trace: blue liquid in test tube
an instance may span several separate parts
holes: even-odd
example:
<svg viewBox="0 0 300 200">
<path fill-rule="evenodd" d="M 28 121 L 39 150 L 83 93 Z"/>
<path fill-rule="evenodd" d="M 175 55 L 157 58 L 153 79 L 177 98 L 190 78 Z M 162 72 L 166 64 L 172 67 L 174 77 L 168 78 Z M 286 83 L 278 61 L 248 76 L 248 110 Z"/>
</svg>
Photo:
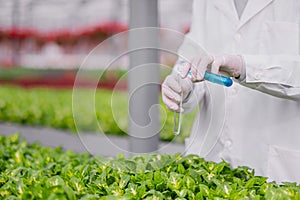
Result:
<svg viewBox="0 0 300 200">
<path fill-rule="evenodd" d="M 204 80 L 205 80 L 218 84 L 228 87 L 230 87 L 233 83 L 232 79 L 228 77 L 217 74 L 211 73 L 206 71 L 204 76 Z M 188 75 L 192 75 L 192 74 L 189 70 Z"/>
<path fill-rule="evenodd" d="M 222 75 L 211 73 L 207 71 L 206 71 L 204 76 L 204 80 L 205 80 L 218 84 L 228 87 L 230 87 L 233 83 L 232 79 L 226 76 L 222 76 Z M 181 124 L 181 113 L 174 112 L 174 128 L 173 132 L 175 135 L 179 135 L 180 134 Z M 192 76 L 192 72 L 190 70 L 188 73 L 188 76 Z M 182 100 L 179 106 L 182 108 Z M 181 93 L 181 97 L 182 99 L 182 95 Z"/>
</svg>

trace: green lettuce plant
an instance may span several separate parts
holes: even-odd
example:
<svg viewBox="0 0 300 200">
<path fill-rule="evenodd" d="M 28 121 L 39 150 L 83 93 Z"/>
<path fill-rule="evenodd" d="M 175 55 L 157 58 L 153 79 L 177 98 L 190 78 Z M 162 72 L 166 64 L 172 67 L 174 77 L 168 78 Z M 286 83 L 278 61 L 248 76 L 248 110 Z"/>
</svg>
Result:
<svg viewBox="0 0 300 200">
<path fill-rule="evenodd" d="M 53 148 L 43 147 L 37 143 L 30 144 L 20 139 L 18 134 L 7 137 L 0 136 L 0 199 L 111 199 L 179 199 L 218 199 L 286 199 L 300 199 L 300 186 L 295 183 L 278 184 L 274 182 L 268 182 L 266 177 L 255 176 L 253 170 L 247 167 L 231 168 L 229 164 L 224 161 L 219 163 L 209 162 L 195 155 L 183 156 L 179 154 L 172 155 L 150 154 L 140 155 L 127 158 L 121 155 L 115 158 L 109 158 L 75 153 L 71 151 L 65 151 L 61 148 Z"/>
</svg>

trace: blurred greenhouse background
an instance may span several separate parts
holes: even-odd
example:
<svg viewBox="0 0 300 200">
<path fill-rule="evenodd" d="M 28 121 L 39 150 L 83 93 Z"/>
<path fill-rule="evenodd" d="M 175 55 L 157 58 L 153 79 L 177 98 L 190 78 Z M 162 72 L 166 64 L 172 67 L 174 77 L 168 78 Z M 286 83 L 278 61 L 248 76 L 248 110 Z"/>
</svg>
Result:
<svg viewBox="0 0 300 200">
<path fill-rule="evenodd" d="M 47 0 L 43 1 L 33 0 L 0 0 L 0 64 L 4 67 L 12 67 L 17 66 L 37 68 L 78 68 L 85 56 L 98 44 L 110 36 L 128 29 L 128 17 L 129 15 L 128 0 Z M 161 27 L 173 29 L 182 32 L 186 32 L 189 27 L 192 1 L 170 0 L 159 0 L 159 17 Z M 93 61 L 99 63 L 99 57 Z M 101 55 L 105 60 L 105 55 Z M 94 66 L 100 67 L 95 64 Z"/>
<path fill-rule="evenodd" d="M 130 57 L 126 56 L 120 58 L 109 68 L 103 64 L 115 57 L 121 48 L 126 48 L 127 38 L 120 40 L 111 39 L 108 43 L 100 43 L 113 36 L 129 29 L 129 0 L 46 0 L 42 1 L 36 0 L 0 0 L 0 131 L 4 132 L 6 123 L 21 124 L 21 127 L 13 129 L 19 132 L 25 132 L 25 127 L 48 127 L 58 130 L 74 133 L 78 131 L 93 133 L 99 130 L 97 126 L 101 126 L 100 132 L 112 135 L 126 135 L 128 127 L 128 112 L 127 75 Z M 180 33 L 185 33 L 189 30 L 191 14 L 192 1 L 172 0 L 158 0 L 159 26 Z M 175 141 L 182 144 L 184 140 L 189 134 L 195 112 L 184 117 L 184 123 L 181 136 L 175 138 L 173 134 L 173 113 L 167 110 L 160 99 L 162 117 L 161 122 L 160 140 L 165 141 Z M 76 127 L 74 120 L 74 114 L 72 110 L 72 91 L 79 69 L 84 61 L 85 69 L 80 78 L 80 97 L 83 97 L 82 110 L 80 118 L 80 127 Z M 167 66 L 160 69 L 160 82 L 169 72 L 177 57 L 163 52 L 159 55 L 161 66 Z M 95 94 L 95 105 L 96 113 L 86 113 L 85 109 L 86 105 L 87 92 L 96 80 L 98 88 Z M 165 35 L 165 42 L 174 45 L 172 39 Z M 100 44 L 105 47 L 99 49 L 94 48 Z M 115 108 L 111 109 L 113 101 Z M 93 49 L 94 53 L 90 54 Z"/>
</svg>

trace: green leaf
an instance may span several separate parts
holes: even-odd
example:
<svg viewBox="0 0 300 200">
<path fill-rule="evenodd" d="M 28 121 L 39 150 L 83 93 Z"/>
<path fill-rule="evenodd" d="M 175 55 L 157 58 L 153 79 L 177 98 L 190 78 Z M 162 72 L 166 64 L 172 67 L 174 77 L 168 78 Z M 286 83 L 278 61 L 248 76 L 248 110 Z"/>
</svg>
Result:
<svg viewBox="0 0 300 200">
<path fill-rule="evenodd" d="M 188 192 L 188 190 L 187 189 L 184 189 L 180 190 L 174 190 L 176 193 L 178 197 L 183 198 L 186 196 L 187 196 Z"/>
<path fill-rule="evenodd" d="M 46 183 L 46 187 L 51 188 L 49 187 L 61 186 L 65 185 L 65 183 L 63 179 L 59 176 L 52 176 L 54 177 L 49 178 Z"/>
<path fill-rule="evenodd" d="M 138 196 L 141 198 L 143 198 L 147 195 L 146 190 L 147 192 L 146 187 L 146 186 L 143 182 L 139 187 L 138 185 Z"/>
<path fill-rule="evenodd" d="M 122 188 L 120 188 L 116 182 L 114 183 L 113 184 L 109 186 L 107 190 L 109 195 L 120 196 L 122 196 L 124 194 L 124 190 L 123 192 Z"/>
<path fill-rule="evenodd" d="M 216 165 L 215 166 L 213 169 L 213 173 L 219 174 L 223 172 L 224 171 L 230 170 L 230 168 L 229 164 L 224 161 L 220 162 L 222 163 L 219 163 Z"/>
<path fill-rule="evenodd" d="M 253 177 L 249 179 L 246 183 L 245 187 L 249 189 L 254 187 L 255 186 L 259 186 L 264 184 L 265 183 L 266 183 L 267 178 L 263 177 Z"/>
<path fill-rule="evenodd" d="M 183 175 L 173 172 L 171 172 L 167 183 L 169 189 L 170 188 L 172 190 L 179 190 L 183 185 L 183 179 L 182 181 Z"/>
<path fill-rule="evenodd" d="M 216 176 L 217 175 L 211 172 L 209 172 L 211 173 L 207 172 L 202 175 L 203 178 L 207 183 L 208 184 L 214 183 L 212 182 L 215 180 Z"/>
<path fill-rule="evenodd" d="M 125 190 L 125 192 L 133 195 L 134 196 L 138 196 L 138 186 L 135 184 L 131 183 L 130 182 L 128 186 Z"/>
<path fill-rule="evenodd" d="M 195 183 L 194 179 L 193 179 L 189 176 L 185 175 L 187 176 L 184 176 L 183 181 L 184 183 L 186 188 L 192 191 L 194 191 L 196 186 L 195 187 Z"/>
<path fill-rule="evenodd" d="M 125 160 L 124 163 L 127 171 L 131 173 L 135 173 L 136 171 L 136 166 L 135 162 L 129 160 Z"/>
<path fill-rule="evenodd" d="M 224 198 L 229 198 L 230 196 L 230 194 L 232 190 L 231 186 L 227 183 L 223 183 L 219 185 L 218 185 L 216 189 L 217 192 Z"/>
<path fill-rule="evenodd" d="M 209 197 L 210 193 L 209 187 L 208 186 L 203 184 L 199 184 L 198 186 L 200 191 L 199 190 L 199 194 L 196 195 L 204 197 Z"/>
<path fill-rule="evenodd" d="M 78 179 L 79 178 L 72 177 L 70 180 L 70 185 L 71 187 L 74 191 L 79 193 L 80 194 L 85 190 L 85 186 L 83 182 Z"/>
<path fill-rule="evenodd" d="M 130 180 L 130 176 L 128 175 L 123 175 L 122 174 L 121 179 L 119 183 L 119 187 L 122 189 L 125 188 Z"/>
<path fill-rule="evenodd" d="M 244 180 L 249 180 L 250 178 L 254 176 L 254 170 L 252 170 L 248 167 L 244 166 L 242 167 L 240 167 L 233 169 L 233 175 L 239 178 L 246 179 Z"/>
<path fill-rule="evenodd" d="M 98 195 L 91 194 L 87 194 L 85 195 L 79 199 L 82 200 L 95 200 L 102 199 L 101 197 L 100 199 Z"/>
<path fill-rule="evenodd" d="M 178 169 L 177 168 L 178 173 L 183 174 L 185 173 L 185 169 L 183 165 L 180 163 L 179 163 L 177 167 Z"/>
<path fill-rule="evenodd" d="M 146 195 L 146 199 L 160 200 L 164 199 L 164 196 L 161 192 L 153 190 L 149 190 L 151 191 L 148 191 Z"/>
<path fill-rule="evenodd" d="M 76 196 L 73 190 L 68 186 L 67 185 L 63 185 L 63 187 L 66 193 L 69 200 L 76 200 Z"/>
</svg>

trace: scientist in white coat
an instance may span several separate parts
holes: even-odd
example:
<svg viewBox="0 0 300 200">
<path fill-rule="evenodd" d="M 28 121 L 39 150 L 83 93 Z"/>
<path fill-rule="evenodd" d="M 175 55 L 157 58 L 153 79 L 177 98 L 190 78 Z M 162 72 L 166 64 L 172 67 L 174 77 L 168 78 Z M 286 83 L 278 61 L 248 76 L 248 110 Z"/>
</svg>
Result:
<svg viewBox="0 0 300 200">
<path fill-rule="evenodd" d="M 278 182 L 288 181 L 300 183 L 300 75 L 299 42 L 300 0 L 194 0 L 192 23 L 191 28 L 178 52 L 179 58 L 171 74 L 167 76 L 162 86 L 163 101 L 169 109 L 178 112 L 188 112 L 199 105 L 199 111 L 197 115 L 189 138 L 185 140 L 186 154 L 196 154 L 212 161 L 219 162 L 223 159 L 230 163 L 232 167 L 243 166 L 248 166 L 255 169 L 255 174 L 269 177 L 270 181 L 274 180 Z M 214 73 L 224 74 L 231 77 L 235 81 L 231 87 L 224 87 L 203 80 L 205 70 L 210 70 Z M 188 71 L 192 71 L 192 76 L 187 76 Z M 183 104 L 182 110 L 179 106 L 181 100 Z M 204 46 L 205 52 L 199 46 Z"/>
</svg>

